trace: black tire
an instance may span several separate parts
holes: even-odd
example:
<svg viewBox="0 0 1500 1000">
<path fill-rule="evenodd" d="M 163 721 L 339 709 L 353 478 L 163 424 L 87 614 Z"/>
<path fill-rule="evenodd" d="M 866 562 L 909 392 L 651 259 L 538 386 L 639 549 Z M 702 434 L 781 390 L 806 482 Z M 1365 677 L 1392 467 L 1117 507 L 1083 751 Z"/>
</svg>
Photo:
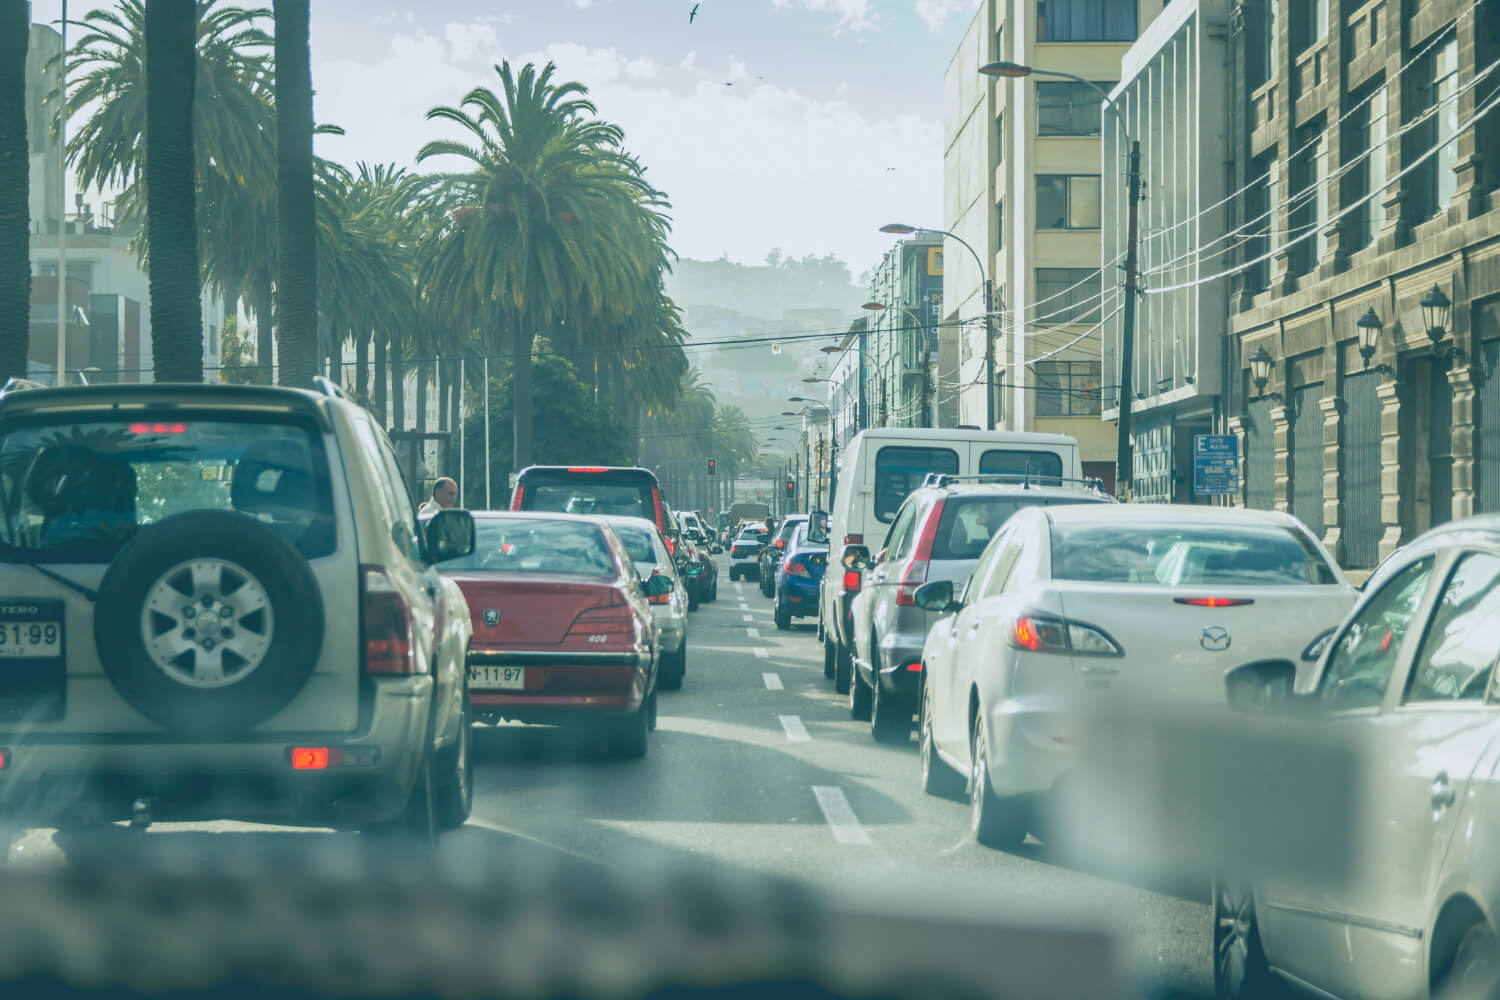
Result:
<svg viewBox="0 0 1500 1000">
<path fill-rule="evenodd" d="M 687 640 L 685 636 L 677 652 L 670 654 L 660 668 L 658 687 L 663 690 L 680 690 L 683 685 L 686 668 Z"/>
<path fill-rule="evenodd" d="M 658 692 L 654 689 L 648 699 L 648 727 L 649 731 L 653 732 L 657 729 L 658 715 Z"/>
<path fill-rule="evenodd" d="M 464 704 L 460 726 L 460 733 L 453 746 L 438 751 L 434 793 L 437 828 L 443 832 L 461 828 L 471 815 L 474 791 L 473 715 L 466 686 L 463 694 Z"/>
<path fill-rule="evenodd" d="M 688 609 L 690 613 L 699 609 L 699 600 L 697 594 L 697 589 L 694 585 L 688 588 Z"/>
<path fill-rule="evenodd" d="M 615 756 L 634 759 L 645 758 L 648 748 L 648 737 L 651 727 L 651 706 L 655 693 L 654 689 L 636 711 L 625 717 L 612 722 L 608 737 L 609 752 Z"/>
<path fill-rule="evenodd" d="M 861 674 L 857 667 L 852 670 L 849 691 L 849 709 L 851 717 L 857 721 L 868 721 L 871 717 L 872 694 L 870 689 L 864 682 Z"/>
<path fill-rule="evenodd" d="M 362 831 L 364 835 L 397 839 L 428 845 L 435 844 L 439 830 L 436 802 L 434 771 L 436 766 L 436 755 L 426 751 L 403 810 L 395 817 L 367 825 Z"/>
<path fill-rule="evenodd" d="M 789 609 L 785 607 L 778 601 L 774 609 L 774 621 L 777 629 L 783 631 L 789 631 L 792 627 L 792 618 Z"/>
<path fill-rule="evenodd" d="M 909 740 L 912 726 L 910 709 L 900 698 L 884 691 L 880 681 L 879 664 L 877 659 L 871 695 L 870 717 L 872 738 L 877 742 L 892 744 L 905 744 Z M 879 655 L 873 652 L 871 657 Z"/>
<path fill-rule="evenodd" d="M 1500 962 L 1495 935 L 1484 920 L 1480 919 L 1466 929 L 1458 944 L 1452 962 L 1436 983 L 1431 995 L 1439 1000 L 1493 1000 L 1500 995 Z"/>
<path fill-rule="evenodd" d="M 739 578 L 739 574 L 737 570 L 731 567 L 728 574 L 731 582 L 737 582 Z"/>
<path fill-rule="evenodd" d="M 833 679 L 835 675 L 835 668 L 837 655 L 835 646 L 833 642 L 825 637 L 823 637 L 822 642 L 824 654 L 824 676 L 828 679 Z"/>
<path fill-rule="evenodd" d="M 1027 832 L 1027 818 L 1019 803 L 1003 801 L 995 795 L 989 780 L 987 748 L 988 742 L 987 726 L 982 711 L 976 717 L 973 728 L 969 793 L 971 816 L 971 830 L 977 842 L 985 846 L 1002 850 L 1013 850 L 1024 842 Z"/>
<path fill-rule="evenodd" d="M 835 657 L 834 684 L 836 693 L 841 694 L 849 693 L 853 668 L 852 656 L 848 648 L 841 643 L 835 642 Z"/>
<path fill-rule="evenodd" d="M 198 737 L 250 729 L 282 709 L 306 686 L 322 649 L 324 622 L 322 595 L 305 558 L 291 543 L 254 518 L 234 512 L 205 510 L 179 514 L 141 528 L 121 550 L 101 581 L 95 615 L 95 641 L 103 668 L 121 697 L 144 715 L 168 728 Z M 155 614 L 162 628 L 152 639 L 176 631 L 188 641 L 198 640 L 190 651 L 195 672 L 199 648 L 209 652 L 211 639 L 189 629 L 188 613 L 216 597 L 197 594 L 191 574 L 171 571 L 195 560 L 213 560 L 223 564 L 216 587 L 221 617 L 203 618 L 224 635 L 223 644 L 234 641 L 227 622 L 248 635 L 256 632 L 253 613 L 236 619 L 232 598 L 252 583 L 264 593 L 270 613 L 269 638 L 261 656 L 236 679 L 213 686 L 193 686 L 158 663 L 148 649 L 141 619 L 158 584 L 181 592 L 184 604 L 181 621 Z"/>
<path fill-rule="evenodd" d="M 965 782 L 963 775 L 949 766 L 936 751 L 932 736 L 932 705 L 927 680 L 924 674 L 920 700 L 919 747 L 922 787 L 926 794 L 950 799 L 959 797 L 964 792 Z"/>
<path fill-rule="evenodd" d="M 1248 888 L 1216 878 L 1213 885 L 1213 971 L 1215 1000 L 1250 1000 L 1254 998 L 1274 998 L 1290 996 L 1290 991 L 1270 969 L 1261 944 L 1252 895 Z"/>
</svg>

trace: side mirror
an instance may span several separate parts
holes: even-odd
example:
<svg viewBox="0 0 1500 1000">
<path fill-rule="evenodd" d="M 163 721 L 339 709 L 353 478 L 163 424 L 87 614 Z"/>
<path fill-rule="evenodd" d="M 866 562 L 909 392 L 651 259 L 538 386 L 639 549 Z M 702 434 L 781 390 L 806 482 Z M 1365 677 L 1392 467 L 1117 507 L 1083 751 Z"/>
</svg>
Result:
<svg viewBox="0 0 1500 1000">
<path fill-rule="evenodd" d="M 813 511 L 810 517 L 809 526 L 806 537 L 811 544 L 827 544 L 829 540 L 827 529 L 828 525 L 828 513 L 821 511 Z"/>
<path fill-rule="evenodd" d="M 425 525 L 425 534 L 428 556 L 431 562 L 437 563 L 470 555 L 475 550 L 476 536 L 475 520 L 467 510 L 445 509 L 432 516 Z"/>
<path fill-rule="evenodd" d="M 954 588 L 951 580 L 941 580 L 927 583 L 917 588 L 913 596 L 916 605 L 928 611 L 947 613 L 958 609 L 954 597 Z"/>
<path fill-rule="evenodd" d="M 1297 666 L 1290 660 L 1262 660 L 1241 665 L 1230 669 L 1225 675 L 1227 700 L 1230 707 L 1239 711 L 1265 713 L 1284 713 L 1291 707 Z"/>
<path fill-rule="evenodd" d="M 861 545 L 850 545 L 845 547 L 843 557 L 843 565 L 846 570 L 862 571 L 870 566 L 870 557 L 868 547 Z"/>
<path fill-rule="evenodd" d="M 648 597 L 655 597 L 668 595 L 672 592 L 674 585 L 672 579 L 664 574 L 656 573 L 646 579 L 644 586 L 644 591 Z"/>
</svg>

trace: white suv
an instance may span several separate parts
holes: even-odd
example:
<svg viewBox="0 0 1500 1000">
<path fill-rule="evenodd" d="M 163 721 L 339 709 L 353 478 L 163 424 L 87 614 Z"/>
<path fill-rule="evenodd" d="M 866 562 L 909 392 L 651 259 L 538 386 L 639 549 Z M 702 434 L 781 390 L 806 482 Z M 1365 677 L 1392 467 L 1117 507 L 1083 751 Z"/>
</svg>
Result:
<svg viewBox="0 0 1500 1000">
<path fill-rule="evenodd" d="M 430 564 L 473 551 L 474 525 L 466 511 L 444 511 L 420 529 L 390 442 L 368 413 L 321 379 L 319 392 L 250 386 L 124 385 L 0 392 L 0 826 L 65 825 L 115 820 L 239 818 L 347 828 L 408 829 L 425 836 L 466 822 L 472 801 L 472 764 L 465 659 L 472 628 L 465 600 Z"/>
</svg>

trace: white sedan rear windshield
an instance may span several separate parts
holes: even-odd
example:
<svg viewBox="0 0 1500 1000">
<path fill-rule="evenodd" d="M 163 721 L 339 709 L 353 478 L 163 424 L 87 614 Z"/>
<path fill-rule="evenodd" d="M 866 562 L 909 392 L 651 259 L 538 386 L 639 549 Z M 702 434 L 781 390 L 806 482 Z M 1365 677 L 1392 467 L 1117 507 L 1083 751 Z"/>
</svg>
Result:
<svg viewBox="0 0 1500 1000">
<path fill-rule="evenodd" d="M 1052 577 L 1061 580 L 1181 586 L 1216 585 L 1272 586 L 1337 583 L 1337 577 L 1322 554 L 1307 539 L 1289 529 L 1271 525 L 1207 525 L 1189 528 L 1180 524 L 1054 524 L 1052 528 Z"/>
</svg>

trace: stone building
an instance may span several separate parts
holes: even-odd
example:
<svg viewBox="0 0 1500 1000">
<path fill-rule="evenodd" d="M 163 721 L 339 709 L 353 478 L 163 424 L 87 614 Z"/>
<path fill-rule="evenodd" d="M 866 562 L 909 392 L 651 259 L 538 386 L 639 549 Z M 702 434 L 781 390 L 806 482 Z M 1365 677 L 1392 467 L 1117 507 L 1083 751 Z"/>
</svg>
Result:
<svg viewBox="0 0 1500 1000">
<path fill-rule="evenodd" d="M 1500 176 L 1500 113 L 1489 113 L 1500 91 L 1500 5 L 1472 0 L 1239 0 L 1230 16 L 1232 155 L 1228 228 L 1223 238 L 1196 250 L 1229 285 L 1225 424 L 1242 439 L 1245 504 L 1291 511 L 1319 534 L 1346 568 L 1367 568 L 1429 526 L 1474 513 L 1500 511 Z"/>
</svg>

